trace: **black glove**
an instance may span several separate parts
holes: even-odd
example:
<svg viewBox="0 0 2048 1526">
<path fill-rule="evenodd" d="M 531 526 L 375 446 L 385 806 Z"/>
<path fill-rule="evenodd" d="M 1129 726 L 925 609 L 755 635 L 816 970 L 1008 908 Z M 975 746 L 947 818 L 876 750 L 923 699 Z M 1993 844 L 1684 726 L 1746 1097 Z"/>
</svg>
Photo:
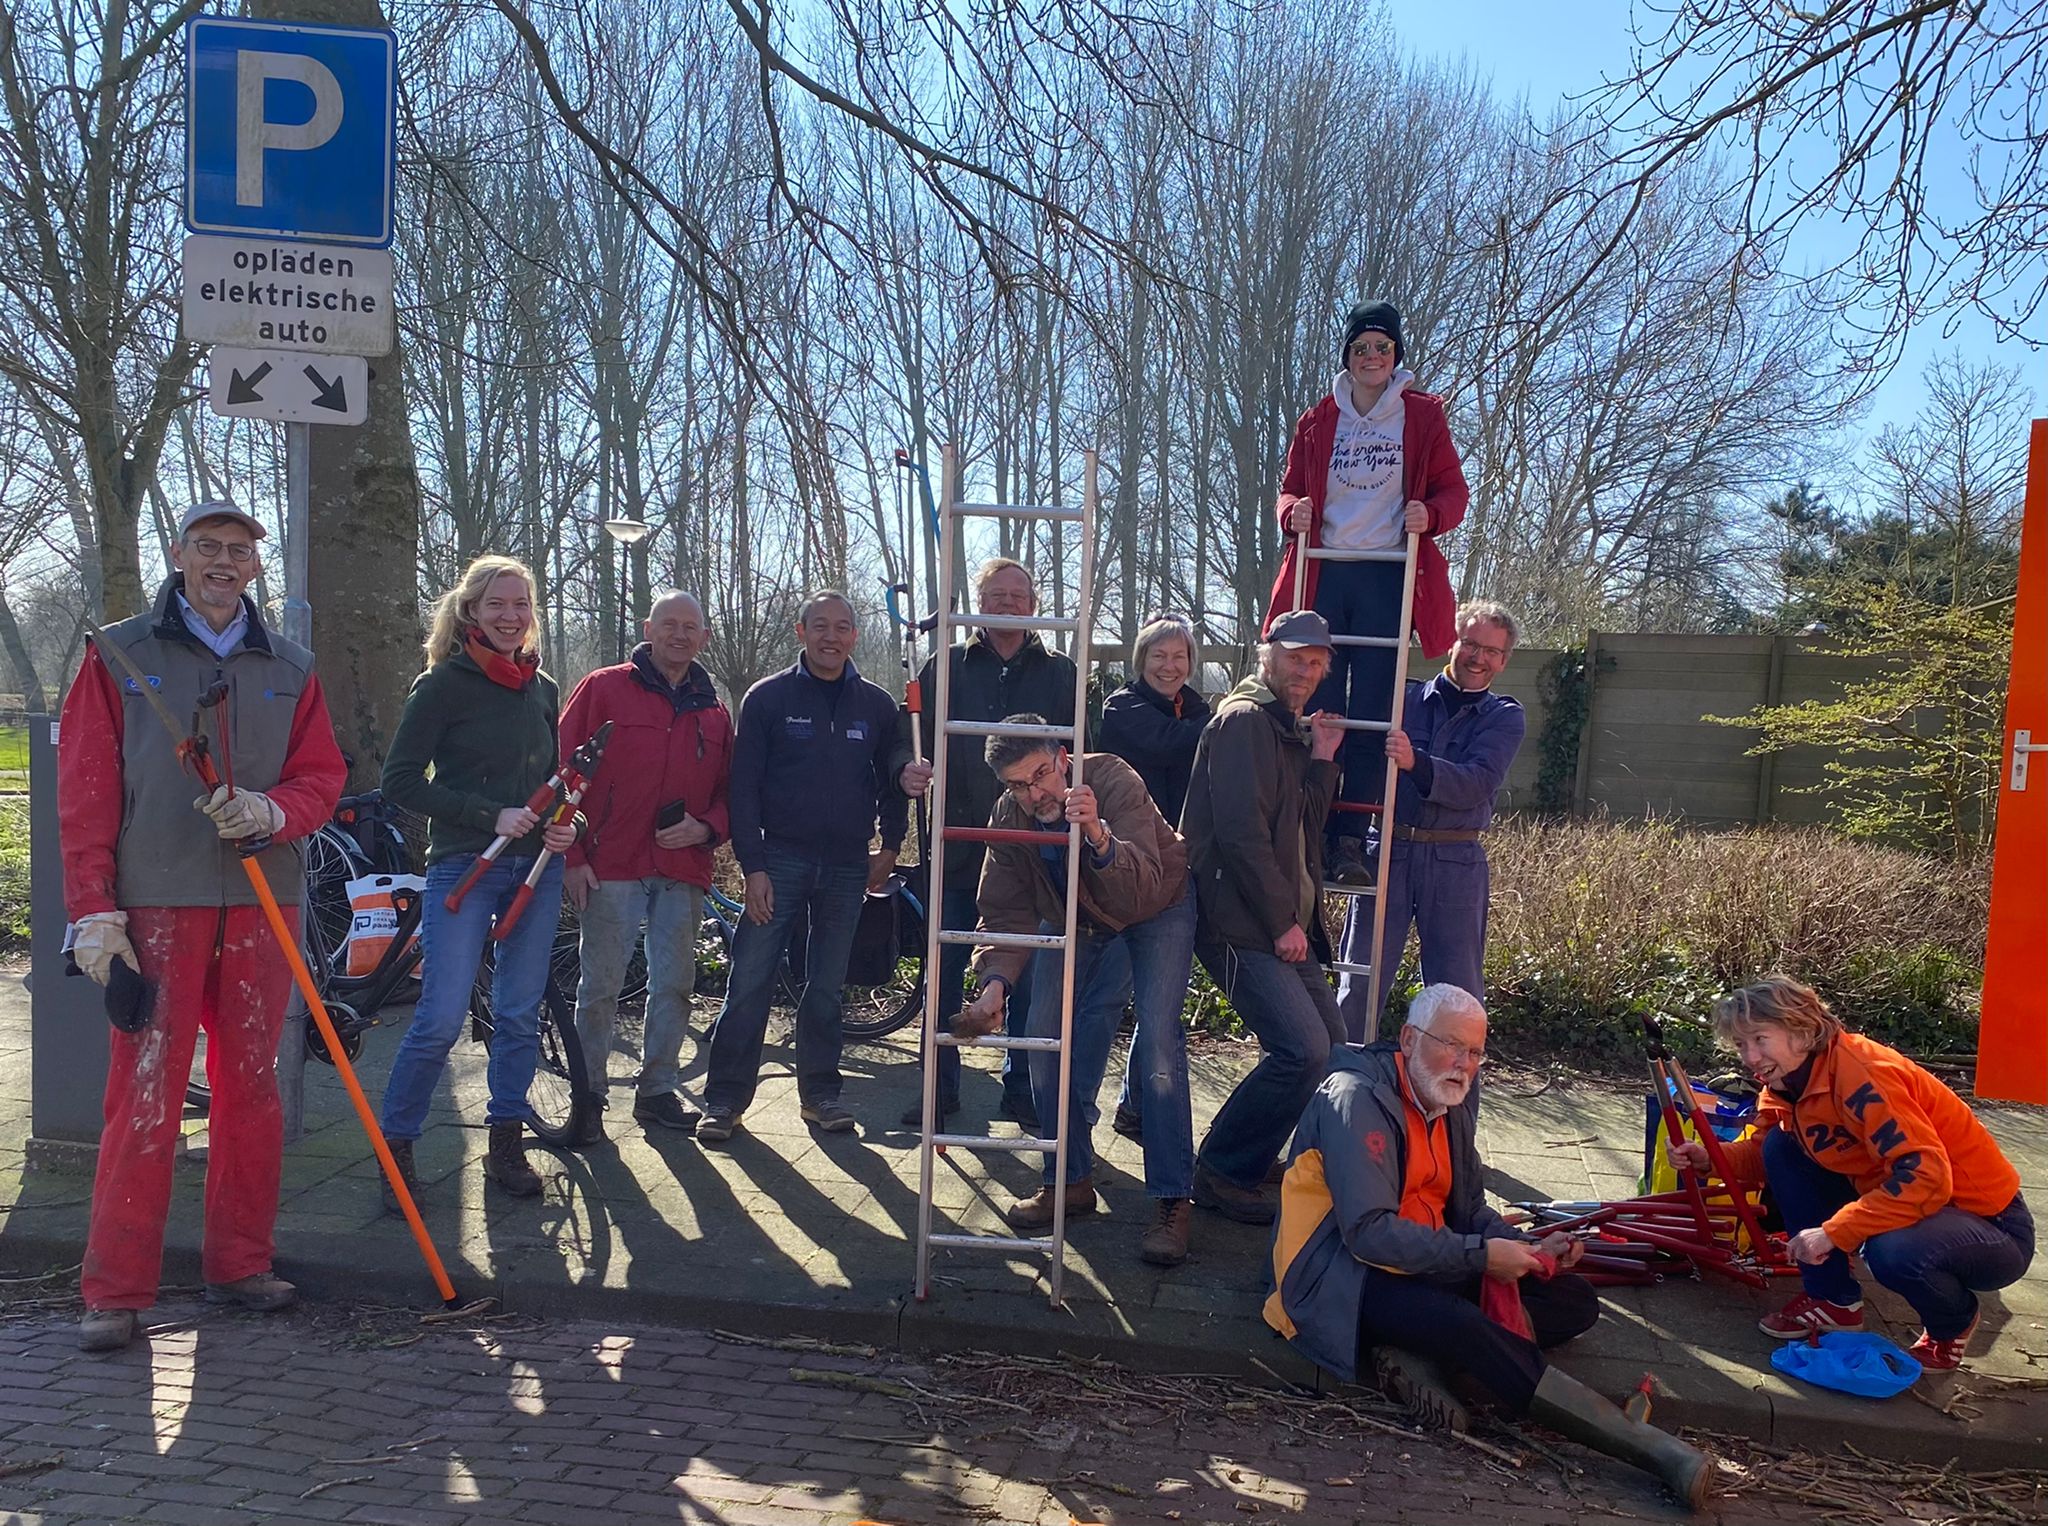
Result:
<svg viewBox="0 0 2048 1526">
<path fill-rule="evenodd" d="M 153 1005 L 153 987 L 122 958 L 112 962 L 105 990 L 105 1007 L 109 1020 L 115 1028 L 125 1033 L 137 1033 L 148 1027 Z"/>
</svg>

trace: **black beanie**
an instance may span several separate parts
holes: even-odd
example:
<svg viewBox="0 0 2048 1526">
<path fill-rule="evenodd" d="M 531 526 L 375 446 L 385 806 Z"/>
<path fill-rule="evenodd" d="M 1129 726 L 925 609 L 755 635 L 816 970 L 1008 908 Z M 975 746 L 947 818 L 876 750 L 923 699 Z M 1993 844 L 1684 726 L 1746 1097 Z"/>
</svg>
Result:
<svg viewBox="0 0 2048 1526">
<path fill-rule="evenodd" d="M 1350 346 L 1362 332 L 1375 331 L 1383 333 L 1393 340 L 1396 360 L 1397 365 L 1404 359 L 1404 349 L 1400 327 L 1400 314 L 1393 304 L 1382 300 L 1355 305 L 1347 317 L 1344 335 L 1339 354 L 1339 369 L 1347 368 Z"/>
</svg>

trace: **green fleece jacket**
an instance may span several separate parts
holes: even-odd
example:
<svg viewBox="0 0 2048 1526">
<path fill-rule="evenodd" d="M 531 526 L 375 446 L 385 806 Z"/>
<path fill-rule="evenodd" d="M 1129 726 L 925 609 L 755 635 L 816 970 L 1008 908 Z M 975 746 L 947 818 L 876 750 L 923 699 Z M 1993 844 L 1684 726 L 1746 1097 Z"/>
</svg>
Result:
<svg viewBox="0 0 2048 1526">
<path fill-rule="evenodd" d="M 382 790 L 391 803 L 427 816 L 430 824 L 428 862 L 484 850 L 496 836 L 495 821 L 501 810 L 522 805 L 554 773 L 558 759 L 559 698 L 556 682 L 542 671 L 518 692 L 491 680 L 466 652 L 459 652 L 423 672 L 413 684 L 382 772 Z M 532 856 L 541 850 L 538 828 L 507 848 L 512 856 Z"/>
</svg>

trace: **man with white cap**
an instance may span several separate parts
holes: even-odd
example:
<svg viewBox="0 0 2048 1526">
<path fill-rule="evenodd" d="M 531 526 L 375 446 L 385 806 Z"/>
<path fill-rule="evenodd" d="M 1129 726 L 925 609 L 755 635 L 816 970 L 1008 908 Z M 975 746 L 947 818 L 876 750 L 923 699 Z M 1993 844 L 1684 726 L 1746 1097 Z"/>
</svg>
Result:
<svg viewBox="0 0 2048 1526">
<path fill-rule="evenodd" d="M 237 854 L 241 839 L 270 839 L 259 860 L 281 905 L 295 911 L 302 893 L 295 841 L 329 818 L 347 775 L 310 652 L 271 633 L 245 590 L 258 574 L 262 523 L 224 501 L 205 501 L 186 511 L 154 610 L 116 623 L 104 633 L 118 654 L 89 646 L 65 700 L 60 724 L 58 809 L 72 954 L 81 971 L 116 995 L 104 1119 L 80 1289 L 87 1308 L 78 1333 L 84 1350 L 124 1347 L 156 1295 L 182 1101 L 199 1028 L 207 1031 L 212 1094 L 202 1267 L 208 1301 L 268 1311 L 291 1303 L 295 1290 L 271 1270 L 283 1135 L 274 1063 L 291 981 Z M 233 795 L 223 786 L 200 799 L 143 685 L 177 717 L 192 716 L 208 692 L 225 687 L 210 730 L 231 742 Z"/>
<path fill-rule="evenodd" d="M 1343 1042 L 1341 1019 L 1323 968 L 1332 954 L 1321 914 L 1323 826 L 1340 777 L 1335 759 L 1344 736 L 1341 719 L 1320 710 L 1303 722 L 1302 710 L 1328 672 L 1332 656 L 1329 628 L 1321 614 L 1301 609 L 1274 621 L 1258 651 L 1260 668 L 1221 700 L 1198 745 L 1181 824 L 1198 896 L 1197 956 L 1262 1046 L 1263 1057 L 1217 1113 L 1199 1153 L 1193 1186 L 1196 1205 L 1246 1223 L 1271 1223 L 1275 1209 L 1260 1189 L 1325 1070 L 1332 1047 Z"/>
</svg>

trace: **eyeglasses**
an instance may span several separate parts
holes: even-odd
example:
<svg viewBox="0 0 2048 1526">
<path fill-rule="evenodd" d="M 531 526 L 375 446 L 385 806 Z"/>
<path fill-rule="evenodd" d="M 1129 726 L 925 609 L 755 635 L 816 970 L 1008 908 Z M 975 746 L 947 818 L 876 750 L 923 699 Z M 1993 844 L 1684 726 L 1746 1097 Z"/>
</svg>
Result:
<svg viewBox="0 0 2048 1526">
<path fill-rule="evenodd" d="M 1396 347 L 1391 340 L 1360 340 L 1351 346 L 1348 353 L 1353 357 L 1384 356 L 1393 354 Z"/>
<path fill-rule="evenodd" d="M 1014 797 L 1024 799 L 1046 785 L 1047 781 L 1057 775 L 1058 763 L 1057 758 L 1048 758 L 1029 778 L 1022 781 L 1004 780 L 1004 787 Z"/>
<path fill-rule="evenodd" d="M 220 556 L 224 551 L 231 561 L 239 565 L 248 563 L 254 559 L 257 553 L 254 545 L 246 543 L 226 543 L 210 537 L 190 539 L 187 543 L 202 559 L 210 560 Z"/>
<path fill-rule="evenodd" d="M 1487 1053 L 1483 1047 L 1477 1048 L 1456 1044 L 1441 1038 L 1425 1029 L 1418 1027 L 1414 1030 L 1422 1036 L 1452 1052 L 1453 1056 L 1469 1061 L 1475 1068 L 1482 1067 L 1487 1063 Z"/>
<path fill-rule="evenodd" d="M 1510 649 L 1499 646 L 1478 643 L 1461 637 L 1458 644 L 1464 650 L 1491 658 L 1504 663 L 1510 655 Z"/>
</svg>

